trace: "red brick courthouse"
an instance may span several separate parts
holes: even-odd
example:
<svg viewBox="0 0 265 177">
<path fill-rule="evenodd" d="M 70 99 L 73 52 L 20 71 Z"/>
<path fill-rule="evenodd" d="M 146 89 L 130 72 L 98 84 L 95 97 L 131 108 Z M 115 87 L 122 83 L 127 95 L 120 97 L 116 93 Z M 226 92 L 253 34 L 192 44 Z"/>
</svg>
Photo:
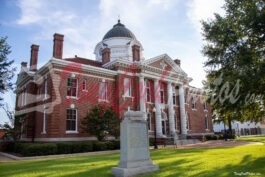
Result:
<svg viewBox="0 0 265 177">
<path fill-rule="evenodd" d="M 94 51 L 96 60 L 83 58 L 76 56 L 72 58 L 63 58 L 63 46 L 64 36 L 60 34 L 54 34 L 53 55 L 51 59 L 43 66 L 37 70 L 39 45 L 31 45 L 31 55 L 29 67 L 26 62 L 22 62 L 21 66 L 21 70 L 18 76 L 16 94 L 16 115 L 20 117 L 21 133 L 21 140 L 30 141 L 34 138 L 35 141 L 71 141 L 94 140 L 95 137 L 81 131 L 80 125 L 82 120 L 88 113 L 92 105 L 102 102 L 111 104 L 122 120 L 124 117 L 124 112 L 128 110 L 142 111 L 146 112 L 150 137 L 154 137 L 154 131 L 160 137 L 193 138 L 199 138 L 205 135 L 213 133 L 212 120 L 210 106 L 204 102 L 204 91 L 189 85 L 192 79 L 181 69 L 180 59 L 173 59 L 166 54 L 163 54 L 146 60 L 143 55 L 143 47 L 131 31 L 118 21 L 105 35 L 102 40 L 96 46 Z"/>
</svg>

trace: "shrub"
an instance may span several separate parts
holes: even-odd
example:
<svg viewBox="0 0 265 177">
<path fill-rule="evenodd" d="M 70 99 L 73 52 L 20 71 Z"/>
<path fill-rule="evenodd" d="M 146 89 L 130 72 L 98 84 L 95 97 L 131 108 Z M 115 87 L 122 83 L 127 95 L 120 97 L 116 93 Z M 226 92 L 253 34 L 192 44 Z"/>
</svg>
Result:
<svg viewBox="0 0 265 177">
<path fill-rule="evenodd" d="M 36 156 L 47 155 L 51 155 L 56 154 L 57 150 L 57 146 L 55 144 L 49 143 L 45 144 L 29 143 L 23 143 L 23 150 L 22 152 L 23 156 Z"/>
<path fill-rule="evenodd" d="M 114 146 L 114 149 L 120 149 L 120 140 L 113 140 L 112 142 Z"/>
<path fill-rule="evenodd" d="M 15 142 L 8 142 L 4 148 L 3 146 L 3 151 L 10 152 L 14 152 L 15 146 Z"/>
<path fill-rule="evenodd" d="M 92 152 L 93 150 L 93 143 L 91 142 L 82 142 L 81 144 L 82 148 L 82 152 Z"/>
<path fill-rule="evenodd" d="M 111 140 L 113 141 L 109 141 L 105 142 L 107 147 L 107 150 L 111 150 L 120 149 L 120 141 L 116 140 Z"/>
<path fill-rule="evenodd" d="M 23 151 L 24 146 L 22 145 L 25 143 L 15 143 L 14 146 L 14 152 L 17 153 L 21 153 L 22 155 Z"/>
<path fill-rule="evenodd" d="M 213 135 L 207 135 L 205 136 L 206 140 L 217 140 L 226 139 L 224 138 L 229 139 L 235 139 L 238 137 L 236 135 L 232 134 L 233 135 L 230 134 L 226 135 L 220 134 L 217 134 Z"/>
<path fill-rule="evenodd" d="M 107 143 L 105 142 L 94 142 L 93 149 L 95 151 L 102 151 L 107 150 Z"/>
<path fill-rule="evenodd" d="M 7 147 L 5 151 L 18 153 L 24 156 L 39 156 L 43 155 L 64 154 L 77 153 L 86 152 L 99 151 L 110 150 L 119 149 L 120 147 L 120 141 L 116 140 L 111 141 L 101 142 L 96 141 L 94 142 L 90 141 L 84 142 L 68 142 L 48 143 L 29 143 L 23 142 L 25 143 L 20 143 L 16 142 L 16 143 L 11 142 L 7 144 Z"/>
<path fill-rule="evenodd" d="M 220 135 L 214 134 L 216 135 L 207 135 L 205 136 L 206 140 L 219 140 L 220 139 Z"/>
<path fill-rule="evenodd" d="M 72 153 L 72 143 L 70 142 L 60 142 L 58 143 L 57 144 L 57 154 L 67 154 Z"/>
</svg>

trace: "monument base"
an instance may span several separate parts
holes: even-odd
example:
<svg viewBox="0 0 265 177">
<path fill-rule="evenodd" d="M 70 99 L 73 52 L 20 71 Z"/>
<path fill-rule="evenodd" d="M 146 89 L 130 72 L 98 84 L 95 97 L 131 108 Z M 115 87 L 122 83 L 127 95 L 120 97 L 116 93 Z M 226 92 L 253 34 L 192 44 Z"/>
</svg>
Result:
<svg viewBox="0 0 265 177">
<path fill-rule="evenodd" d="M 131 168 L 127 168 L 113 167 L 112 170 L 112 174 L 116 177 L 128 177 L 135 176 L 140 174 L 144 174 L 154 172 L 159 170 L 159 165 L 155 164 L 151 164 L 153 165 L 142 166 Z"/>
<path fill-rule="evenodd" d="M 150 158 L 148 133 L 146 120 L 144 118 L 146 113 L 138 111 L 129 111 L 125 113 L 125 119 L 121 123 L 121 130 L 120 143 L 121 147 L 120 154 L 120 161 L 117 167 L 112 167 L 112 174 L 117 177 L 128 177 L 135 176 L 141 174 L 149 173 L 154 172 L 159 170 L 159 166 L 157 164 L 153 164 L 152 160 Z"/>
</svg>

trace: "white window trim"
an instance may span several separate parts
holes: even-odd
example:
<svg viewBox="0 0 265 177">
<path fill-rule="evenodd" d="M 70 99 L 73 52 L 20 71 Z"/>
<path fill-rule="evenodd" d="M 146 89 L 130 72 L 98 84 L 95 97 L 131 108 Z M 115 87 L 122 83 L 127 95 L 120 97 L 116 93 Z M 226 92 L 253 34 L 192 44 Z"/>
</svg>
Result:
<svg viewBox="0 0 265 177">
<path fill-rule="evenodd" d="M 176 94 L 174 91 L 172 94 L 172 101 L 174 106 L 177 106 L 177 102 L 176 97 L 177 99 Z M 175 96 L 175 100 L 174 98 Z M 174 104 L 174 102 L 175 102 L 175 103 Z"/>
<path fill-rule="evenodd" d="M 191 106 L 192 110 L 196 110 L 195 111 L 197 110 L 196 100 L 193 95 L 191 98 Z M 193 107 L 193 105 L 194 105 L 194 106 Z"/>
<path fill-rule="evenodd" d="M 26 88 L 23 92 L 22 99 L 22 107 L 26 106 L 27 104 L 27 95 Z"/>
<path fill-rule="evenodd" d="M 183 92 L 184 96 L 184 104 L 188 104 L 187 95 L 187 90 L 185 88 Z"/>
<path fill-rule="evenodd" d="M 151 90 L 150 86 L 150 82 L 147 80 L 145 83 L 146 95 L 146 99 L 147 103 L 152 103 Z M 149 91 L 149 96 L 150 100 L 148 102 L 147 91 L 148 89 Z"/>
<path fill-rule="evenodd" d="M 99 90 L 99 97 L 98 101 L 101 102 L 105 102 L 109 103 L 108 98 L 108 84 L 105 82 L 100 82 L 99 85 L 100 83 Z M 103 89 L 104 87 L 104 91 Z"/>
<path fill-rule="evenodd" d="M 159 94 L 160 98 L 160 102 L 161 104 L 165 104 L 165 95 L 164 86 L 161 82 L 160 87 L 160 96 Z M 163 93 L 163 101 L 161 98 L 161 96 L 162 98 L 161 93 Z"/>
<path fill-rule="evenodd" d="M 48 99 L 47 93 L 48 95 L 48 81 L 49 80 L 45 79 L 45 87 L 44 100 Z"/>
<path fill-rule="evenodd" d="M 207 115 L 205 115 L 204 120 L 205 126 L 205 130 L 208 131 L 209 131 L 209 120 Z"/>
<path fill-rule="evenodd" d="M 46 126 L 47 116 L 45 108 L 44 107 L 43 116 L 43 129 L 41 134 L 46 134 Z"/>
<path fill-rule="evenodd" d="M 22 92 L 20 98 L 21 96 L 21 107 L 25 106 L 24 105 L 24 91 Z"/>
<path fill-rule="evenodd" d="M 68 89 L 68 77 L 69 78 L 76 79 L 76 96 L 71 96 L 73 95 L 70 96 L 66 94 L 66 98 L 69 99 L 69 98 L 74 99 L 78 99 L 78 85 L 79 87 L 78 83 L 78 79 L 77 78 L 69 77 L 68 76 L 67 81 L 67 88 L 65 89 Z"/>
<path fill-rule="evenodd" d="M 76 128 L 75 126 L 76 130 L 66 130 L 66 134 L 75 134 L 79 133 L 78 130 L 78 114 L 77 109 L 73 109 L 75 110 L 76 110 Z M 73 108 L 66 108 L 68 109 L 72 109 Z M 66 119 L 66 121 L 67 121 L 67 120 Z"/>
<path fill-rule="evenodd" d="M 187 130 L 191 130 L 190 129 L 189 117 L 187 113 L 186 111 L 186 123 L 187 125 L 186 126 Z"/>
<path fill-rule="evenodd" d="M 87 80 L 85 79 L 83 79 L 82 84 L 82 91 L 87 91 L 85 92 L 89 91 L 87 89 Z M 84 82 L 85 84 L 85 89 L 84 86 Z"/>
<path fill-rule="evenodd" d="M 129 78 L 125 78 L 124 81 L 123 87 L 124 85 L 123 90 L 124 88 L 123 94 L 124 92 L 123 97 L 132 97 L 132 92 L 131 83 L 131 79 Z M 126 88 L 127 87 L 129 88 Z"/>
<path fill-rule="evenodd" d="M 207 103 L 205 101 L 203 104 L 204 112 L 208 112 L 207 105 Z"/>
</svg>

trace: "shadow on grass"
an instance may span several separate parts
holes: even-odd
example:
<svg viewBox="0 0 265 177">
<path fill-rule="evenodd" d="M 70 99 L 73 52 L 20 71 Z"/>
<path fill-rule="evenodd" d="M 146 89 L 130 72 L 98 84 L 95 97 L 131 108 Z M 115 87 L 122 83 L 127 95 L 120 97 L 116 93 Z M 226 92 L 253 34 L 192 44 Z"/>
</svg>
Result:
<svg viewBox="0 0 265 177">
<path fill-rule="evenodd" d="M 242 147 L 236 147 L 197 149 L 168 149 L 150 150 L 151 158 L 155 164 L 159 164 L 160 170 L 156 173 L 141 175 L 141 177 L 164 177 L 189 176 L 220 177 L 218 176 L 226 177 L 237 176 L 234 174 L 244 172 L 255 173 L 259 173 L 265 177 L 265 171 L 264 167 L 265 161 L 265 146 L 250 146 L 248 147 L 244 146 Z M 117 166 L 119 161 L 120 155 L 119 153 L 112 153 L 114 154 L 96 155 L 84 156 L 80 157 L 62 158 L 52 159 L 34 160 L 20 161 L 16 162 L 0 163 L 0 176 L 8 177 L 9 176 L 33 177 L 49 176 L 53 177 L 57 176 L 70 177 L 80 177 L 84 176 L 95 177 L 111 177 L 111 168 Z"/>
<path fill-rule="evenodd" d="M 26 177 L 55 176 L 65 176 L 74 177 L 79 176 L 77 177 L 88 176 L 110 176 L 110 169 L 118 163 L 119 159 L 119 153 L 113 153 L 115 154 L 110 154 L 102 156 L 103 155 L 95 155 L 78 157 L 62 158 L 52 159 L 32 160 L 18 161 L 14 162 L 0 163 L 0 176 L 6 177 L 11 176 L 22 177 Z"/>
<path fill-rule="evenodd" d="M 163 161 L 163 155 L 171 153 L 167 152 L 164 154 L 162 152 L 160 157 L 155 156 L 155 161 L 159 164 L 160 168 L 159 172 L 152 174 L 147 174 L 140 177 L 158 177 L 162 176 L 167 177 L 185 176 L 212 177 L 229 177 L 242 175 L 247 176 L 251 176 L 249 174 L 256 174 L 256 176 L 265 176 L 265 170 L 264 166 L 265 162 L 265 158 L 263 154 L 265 154 L 264 146 L 256 146 L 248 149 L 248 147 L 232 147 L 208 149 L 196 149 L 190 150 L 185 149 L 180 150 L 172 151 L 171 155 L 175 155 L 173 154 L 176 153 L 174 161 L 172 157 L 164 157 L 166 160 Z M 240 150 L 242 150 L 242 155 L 240 151 Z"/>
</svg>

